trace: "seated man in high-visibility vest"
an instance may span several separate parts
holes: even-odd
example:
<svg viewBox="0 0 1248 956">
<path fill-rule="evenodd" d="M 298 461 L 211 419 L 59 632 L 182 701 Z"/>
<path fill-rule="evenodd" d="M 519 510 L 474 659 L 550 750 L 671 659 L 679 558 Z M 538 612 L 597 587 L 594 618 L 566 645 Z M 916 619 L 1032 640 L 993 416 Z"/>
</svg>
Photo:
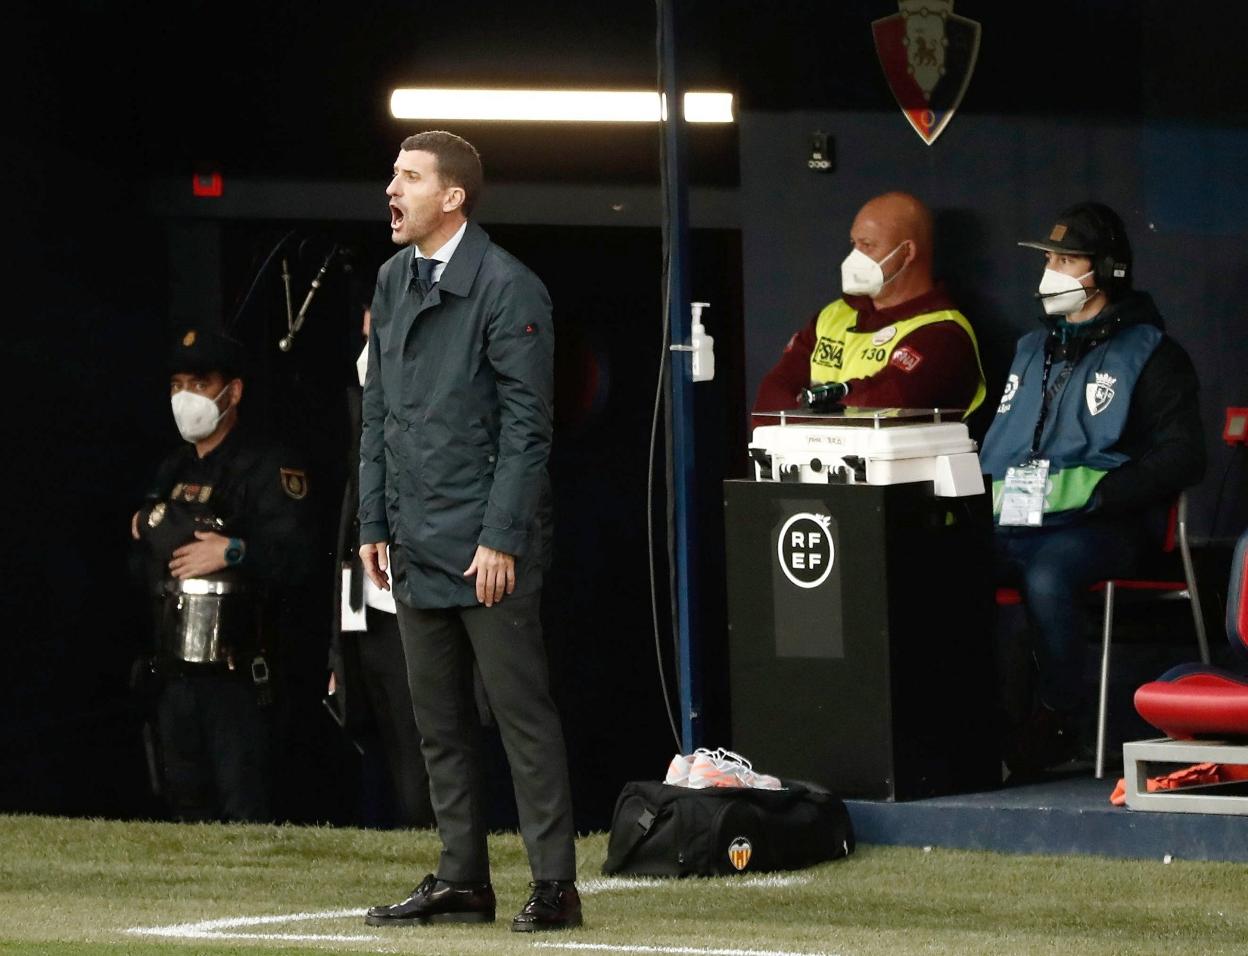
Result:
<svg viewBox="0 0 1248 956">
<path fill-rule="evenodd" d="M 791 338 L 776 366 L 763 379 L 754 405 L 755 425 L 776 423 L 756 413 L 792 409 L 805 403 L 804 393 L 810 386 L 825 385 L 812 407 L 842 404 L 860 407 L 955 408 L 971 413 L 985 398 L 985 384 L 973 328 L 932 275 L 932 215 L 922 202 L 907 193 L 891 192 L 872 199 L 857 213 L 850 231 L 852 249 L 841 265 L 842 296 L 825 307 Z"/>
</svg>

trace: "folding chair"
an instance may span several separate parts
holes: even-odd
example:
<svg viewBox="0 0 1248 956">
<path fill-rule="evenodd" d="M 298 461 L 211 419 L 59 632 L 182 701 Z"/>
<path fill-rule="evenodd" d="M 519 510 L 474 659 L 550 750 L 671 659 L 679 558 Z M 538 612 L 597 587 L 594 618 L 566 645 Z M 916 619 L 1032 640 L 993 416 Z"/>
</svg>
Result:
<svg viewBox="0 0 1248 956">
<path fill-rule="evenodd" d="M 1102 594 L 1102 644 L 1097 723 L 1095 775 L 1098 780 L 1104 777 L 1105 744 L 1107 724 L 1109 676 L 1115 610 L 1118 599 L 1129 596 L 1133 600 L 1187 600 L 1190 605 L 1201 661 L 1207 664 L 1210 659 L 1203 616 L 1187 534 L 1187 496 L 1185 492 L 1180 494 L 1171 507 L 1161 551 L 1161 555 L 1170 555 L 1179 550 L 1184 579 L 1178 580 L 1142 578 L 1101 580 L 1092 585 L 1089 592 Z M 997 588 L 995 601 L 999 607 L 1022 604 L 1021 594 L 1016 588 Z"/>
</svg>

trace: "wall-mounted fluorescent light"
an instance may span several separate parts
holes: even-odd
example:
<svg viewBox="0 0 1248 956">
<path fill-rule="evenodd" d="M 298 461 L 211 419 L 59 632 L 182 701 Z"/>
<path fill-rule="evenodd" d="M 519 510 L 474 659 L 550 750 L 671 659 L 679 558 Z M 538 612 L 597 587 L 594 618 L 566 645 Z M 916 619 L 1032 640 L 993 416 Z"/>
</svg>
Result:
<svg viewBox="0 0 1248 956">
<path fill-rule="evenodd" d="M 663 101 L 657 92 L 406 88 L 394 90 L 391 97 L 391 112 L 397 118 L 406 119 L 590 122 L 658 122 Z M 732 97 L 731 93 L 687 92 L 684 98 L 685 121 L 692 123 L 732 123 Z"/>
</svg>

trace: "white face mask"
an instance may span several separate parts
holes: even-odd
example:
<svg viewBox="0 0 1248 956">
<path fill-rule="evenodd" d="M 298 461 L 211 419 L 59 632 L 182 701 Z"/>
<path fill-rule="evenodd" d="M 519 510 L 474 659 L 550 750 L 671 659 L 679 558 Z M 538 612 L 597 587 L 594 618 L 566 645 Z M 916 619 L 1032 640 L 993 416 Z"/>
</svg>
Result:
<svg viewBox="0 0 1248 956">
<path fill-rule="evenodd" d="M 877 263 L 867 255 L 856 248 L 851 251 L 841 264 L 842 284 L 843 293 L 873 297 L 877 296 L 885 286 L 904 271 L 905 266 L 886 281 L 884 278 L 882 266 L 903 247 L 904 241 Z"/>
<path fill-rule="evenodd" d="M 355 362 L 360 387 L 364 386 L 366 377 L 368 360 L 368 345 L 366 344 Z"/>
<path fill-rule="evenodd" d="M 1087 288 L 1081 284 L 1081 280 L 1093 274 L 1093 269 L 1081 276 L 1074 277 L 1046 267 L 1038 288 L 1038 293 L 1046 313 L 1052 315 L 1070 315 L 1079 311 L 1096 290 Z"/>
<path fill-rule="evenodd" d="M 230 382 L 226 384 L 214 399 L 185 390 L 178 391 L 171 396 L 171 406 L 176 425 L 183 439 L 189 442 L 196 442 L 209 436 L 215 431 L 223 414 L 217 404 L 218 399 L 227 394 Z"/>
</svg>

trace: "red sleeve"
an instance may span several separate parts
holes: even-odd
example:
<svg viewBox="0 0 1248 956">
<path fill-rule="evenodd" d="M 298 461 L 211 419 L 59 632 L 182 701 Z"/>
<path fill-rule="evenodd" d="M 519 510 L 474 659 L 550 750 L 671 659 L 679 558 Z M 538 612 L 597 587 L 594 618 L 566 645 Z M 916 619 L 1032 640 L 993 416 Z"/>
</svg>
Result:
<svg viewBox="0 0 1248 956">
<path fill-rule="evenodd" d="M 980 380 L 980 373 L 973 344 L 966 332 L 954 322 L 938 322 L 918 329 L 905 336 L 895 348 L 887 365 L 875 375 L 850 381 L 849 405 L 866 407 L 967 408 L 973 399 Z"/>
<path fill-rule="evenodd" d="M 815 346 L 815 318 L 793 335 L 786 346 L 778 362 L 766 375 L 761 382 L 753 408 L 754 412 L 770 412 L 795 409 L 798 404 L 796 397 L 801 390 L 810 384 L 810 358 Z M 752 428 L 777 423 L 775 419 L 753 417 Z"/>
</svg>

